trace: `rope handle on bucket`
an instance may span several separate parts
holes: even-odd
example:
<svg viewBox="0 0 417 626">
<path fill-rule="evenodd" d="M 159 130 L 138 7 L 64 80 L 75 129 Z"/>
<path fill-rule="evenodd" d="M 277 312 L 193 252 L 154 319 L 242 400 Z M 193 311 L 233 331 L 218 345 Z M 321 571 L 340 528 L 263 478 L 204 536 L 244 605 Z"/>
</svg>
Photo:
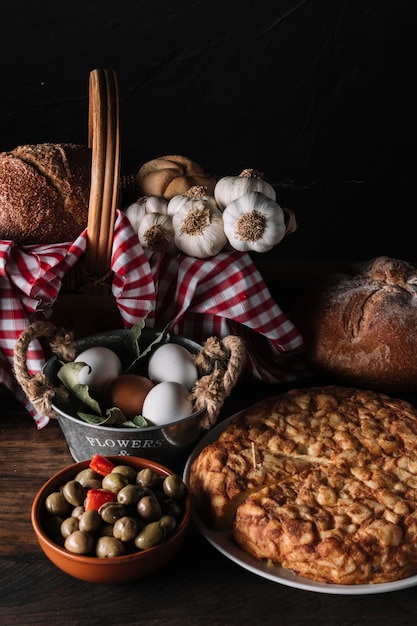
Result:
<svg viewBox="0 0 417 626">
<path fill-rule="evenodd" d="M 224 402 L 241 376 L 245 360 L 245 347 L 241 337 L 230 335 L 220 339 L 213 337 L 207 339 L 195 360 L 200 376 L 192 392 L 192 398 L 195 410 L 205 409 L 200 418 L 200 424 L 203 429 L 209 429 L 215 424 Z M 74 361 L 76 350 L 74 334 L 63 329 L 59 329 L 48 321 L 39 321 L 31 324 L 21 333 L 14 347 L 14 374 L 28 399 L 37 411 L 50 418 L 58 418 L 52 406 L 53 399 L 66 399 L 70 393 L 64 385 L 55 385 L 41 372 L 31 375 L 28 369 L 27 355 L 31 341 L 43 339 L 47 340 L 51 352 L 64 362 Z"/>
<path fill-rule="evenodd" d="M 39 321 L 28 326 L 21 334 L 16 342 L 14 349 L 14 374 L 28 399 L 38 412 L 51 418 L 58 417 L 50 404 L 54 398 L 66 398 L 69 394 L 68 390 L 62 385 L 54 386 L 42 372 L 36 374 L 32 376 L 29 372 L 27 365 L 27 352 L 32 341 L 42 338 L 46 339 L 52 352 L 64 361 L 73 361 L 76 353 L 73 333 L 57 328 L 49 322 Z"/>
</svg>

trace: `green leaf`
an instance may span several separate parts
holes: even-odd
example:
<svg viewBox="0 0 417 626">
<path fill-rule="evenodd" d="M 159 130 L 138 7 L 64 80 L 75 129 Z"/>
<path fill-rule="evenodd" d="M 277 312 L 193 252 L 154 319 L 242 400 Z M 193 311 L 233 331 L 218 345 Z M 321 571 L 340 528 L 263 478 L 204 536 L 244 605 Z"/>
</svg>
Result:
<svg viewBox="0 0 417 626">
<path fill-rule="evenodd" d="M 86 413 L 79 411 L 78 413 L 77 411 L 77 416 L 83 421 L 91 424 L 98 425 L 105 425 L 107 420 L 107 417 L 103 417 L 102 415 L 94 415 L 87 413 Z"/>
<path fill-rule="evenodd" d="M 133 326 L 124 341 L 125 348 L 129 354 L 135 355 L 133 360 L 126 369 L 125 373 L 130 373 L 136 369 L 137 363 L 151 352 L 156 345 L 164 341 L 167 336 L 169 325 L 168 325 L 145 347 L 141 346 L 141 337 L 142 331 L 145 325 L 145 321 L 143 318 Z"/>
<path fill-rule="evenodd" d="M 141 415 L 138 415 L 134 417 L 132 421 L 131 419 L 130 422 L 131 424 L 138 428 L 143 428 L 148 426 L 149 425 L 146 419 Z"/>
<path fill-rule="evenodd" d="M 134 363 L 140 354 L 139 344 L 142 331 L 145 326 L 145 317 L 132 326 L 124 340 L 124 346 L 127 353 L 132 359 Z"/>
<path fill-rule="evenodd" d="M 113 407 L 106 410 L 106 426 L 120 426 L 124 425 L 127 420 L 123 412 L 117 407 Z"/>
<path fill-rule="evenodd" d="M 77 414 L 80 419 L 91 424 L 103 426 L 128 427 L 141 429 L 149 425 L 145 418 L 141 415 L 135 416 L 132 420 L 128 420 L 121 410 L 117 406 L 107 410 L 105 416 L 99 416 L 79 411 Z"/>
<path fill-rule="evenodd" d="M 90 395 L 89 385 L 83 385 L 78 383 L 78 377 L 79 373 L 87 364 L 80 362 L 70 362 L 63 364 L 57 374 L 59 379 L 69 390 L 75 397 L 88 407 L 95 413 L 99 415 L 101 414 L 101 409 L 99 404 L 95 398 Z"/>
<path fill-rule="evenodd" d="M 82 362 L 69 362 L 62 365 L 57 374 L 58 377 L 65 386 L 70 390 L 78 384 L 78 378 L 79 374 L 84 367 L 86 367 L 86 364 Z"/>
</svg>

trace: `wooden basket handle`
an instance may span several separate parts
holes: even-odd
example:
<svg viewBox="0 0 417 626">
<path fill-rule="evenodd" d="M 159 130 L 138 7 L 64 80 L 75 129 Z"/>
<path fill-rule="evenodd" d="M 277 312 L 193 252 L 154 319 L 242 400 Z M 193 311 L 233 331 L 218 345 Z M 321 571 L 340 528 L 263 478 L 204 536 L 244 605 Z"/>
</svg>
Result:
<svg viewBox="0 0 417 626">
<path fill-rule="evenodd" d="M 88 213 L 87 234 L 86 265 L 90 273 L 98 276 L 103 275 L 109 270 L 110 266 L 116 208 L 118 200 L 120 169 L 120 139 L 119 116 L 119 101 L 117 79 L 114 70 L 103 70 L 95 69 L 90 73 L 89 86 L 88 144 L 92 151 L 92 161 L 91 184 Z"/>
</svg>

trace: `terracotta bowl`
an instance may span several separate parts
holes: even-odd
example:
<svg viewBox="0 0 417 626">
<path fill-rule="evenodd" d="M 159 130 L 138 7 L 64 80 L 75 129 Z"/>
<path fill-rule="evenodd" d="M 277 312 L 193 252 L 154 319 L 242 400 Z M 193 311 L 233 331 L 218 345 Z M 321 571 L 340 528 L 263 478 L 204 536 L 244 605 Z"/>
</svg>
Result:
<svg viewBox="0 0 417 626">
<path fill-rule="evenodd" d="M 146 577 L 166 565 L 180 549 L 188 532 L 191 516 L 191 504 L 188 492 L 184 496 L 184 512 L 183 517 L 177 529 L 161 543 L 151 548 L 122 556 L 109 558 L 101 558 L 94 556 L 85 556 L 71 553 L 52 540 L 45 531 L 45 522 L 47 515 L 45 507 L 45 501 L 49 493 L 56 491 L 68 481 L 72 479 L 82 470 L 89 466 L 89 459 L 69 466 L 53 475 L 42 487 L 34 498 L 31 511 L 31 517 L 32 525 L 41 548 L 46 556 L 59 568 L 66 573 L 74 577 L 88 582 L 109 584 L 128 582 Z M 160 464 L 147 459 L 136 457 L 108 457 L 114 464 L 118 465 L 122 463 L 131 466 L 138 471 L 143 468 L 150 468 L 162 476 L 168 476 L 174 472 Z"/>
</svg>

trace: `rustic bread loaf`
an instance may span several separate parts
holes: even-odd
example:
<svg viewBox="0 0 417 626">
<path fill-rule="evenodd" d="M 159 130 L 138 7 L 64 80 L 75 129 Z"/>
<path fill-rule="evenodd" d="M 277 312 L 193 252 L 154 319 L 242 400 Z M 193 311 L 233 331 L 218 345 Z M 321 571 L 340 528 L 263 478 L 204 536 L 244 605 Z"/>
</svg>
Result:
<svg viewBox="0 0 417 626">
<path fill-rule="evenodd" d="M 417 391 L 417 269 L 409 263 L 401 260 L 381 256 L 356 269 L 351 275 L 342 274 L 311 289 L 301 297 L 295 308 L 292 318 L 303 337 L 308 361 L 316 368 L 346 384 L 389 392 Z"/>
<path fill-rule="evenodd" d="M 18 245 L 27 244 L 52 243 L 74 240 L 86 226 L 87 222 L 91 175 L 91 150 L 84 146 L 68 143 L 57 144 L 45 143 L 43 144 L 19 146 L 13 150 L 0 153 L 0 239 L 14 240 Z"/>
</svg>

